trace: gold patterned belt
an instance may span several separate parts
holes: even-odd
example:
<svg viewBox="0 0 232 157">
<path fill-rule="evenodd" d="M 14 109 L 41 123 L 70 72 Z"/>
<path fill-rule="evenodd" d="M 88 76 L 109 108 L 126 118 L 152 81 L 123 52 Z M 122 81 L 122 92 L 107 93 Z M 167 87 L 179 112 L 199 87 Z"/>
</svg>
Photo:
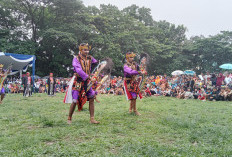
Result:
<svg viewBox="0 0 232 157">
<path fill-rule="evenodd" d="M 132 80 L 132 78 L 125 78 L 123 79 L 127 81 L 128 80 Z"/>
</svg>

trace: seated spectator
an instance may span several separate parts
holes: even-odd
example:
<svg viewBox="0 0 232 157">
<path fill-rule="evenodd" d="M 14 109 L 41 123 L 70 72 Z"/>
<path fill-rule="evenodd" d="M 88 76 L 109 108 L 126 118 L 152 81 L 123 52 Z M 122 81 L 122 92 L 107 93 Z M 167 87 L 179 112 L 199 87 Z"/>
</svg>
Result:
<svg viewBox="0 0 232 157">
<path fill-rule="evenodd" d="M 229 88 L 227 88 L 227 99 L 225 100 L 232 101 L 232 90 Z"/>
<path fill-rule="evenodd" d="M 207 88 L 206 93 L 205 91 L 206 99 L 207 100 L 211 99 L 210 98 L 211 93 L 212 94 L 211 88 Z"/>
<path fill-rule="evenodd" d="M 201 100 L 205 101 L 206 99 L 206 94 L 204 88 L 200 88 L 200 90 L 198 92 L 198 99 Z"/>
<path fill-rule="evenodd" d="M 181 88 L 179 93 L 178 94 L 177 98 L 181 99 L 185 99 L 184 98 L 185 93 L 184 88 Z"/>
<path fill-rule="evenodd" d="M 153 85 L 152 86 L 150 90 L 150 91 L 152 95 L 156 94 L 157 90 L 157 86 Z"/>
<path fill-rule="evenodd" d="M 118 86 L 115 92 L 116 95 L 124 95 L 124 91 L 121 85 L 119 88 Z"/>
<path fill-rule="evenodd" d="M 106 89 L 106 93 L 108 94 L 110 90 L 111 89 L 109 85 L 108 85 Z"/>
<path fill-rule="evenodd" d="M 198 92 L 200 89 L 195 88 L 193 92 L 193 95 L 194 99 L 198 99 L 199 93 Z"/>
<path fill-rule="evenodd" d="M 220 92 L 218 92 L 218 101 L 224 101 L 225 99 L 225 92 L 224 88 L 221 88 Z"/>
<path fill-rule="evenodd" d="M 194 97 L 192 91 L 191 93 L 191 88 L 189 86 L 187 90 L 184 94 L 184 99 L 193 99 Z"/>
<path fill-rule="evenodd" d="M 160 88 L 157 88 L 156 94 L 153 95 L 156 96 L 161 96 L 162 95 L 162 91 L 161 93 Z"/>
<path fill-rule="evenodd" d="M 173 97 L 177 97 L 178 94 L 177 93 L 176 89 L 174 87 L 172 90 L 171 88 L 170 96 Z"/>
<path fill-rule="evenodd" d="M 168 88 L 166 88 L 163 92 L 163 96 L 170 96 L 171 94 L 170 95 L 171 89 L 169 86 Z"/>
<path fill-rule="evenodd" d="M 108 94 L 115 94 L 115 90 L 116 89 L 112 88 L 108 91 Z"/>
<path fill-rule="evenodd" d="M 150 90 L 149 87 L 150 86 L 146 86 L 145 88 L 145 92 L 146 96 L 151 96 L 152 95 Z"/>
<path fill-rule="evenodd" d="M 219 95 L 217 88 L 213 88 L 212 94 L 210 95 L 210 99 L 208 100 L 213 101 L 219 100 L 218 97 L 218 93 Z"/>
</svg>

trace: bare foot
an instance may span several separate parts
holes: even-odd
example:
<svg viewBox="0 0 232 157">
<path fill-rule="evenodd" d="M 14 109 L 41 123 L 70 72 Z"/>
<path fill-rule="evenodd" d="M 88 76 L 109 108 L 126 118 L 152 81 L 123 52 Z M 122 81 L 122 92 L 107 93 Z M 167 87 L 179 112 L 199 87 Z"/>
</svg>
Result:
<svg viewBox="0 0 232 157">
<path fill-rule="evenodd" d="M 95 120 L 94 118 L 91 118 L 90 121 L 91 124 L 99 124 L 100 122 Z"/>
<path fill-rule="evenodd" d="M 73 122 L 71 120 L 67 120 L 67 123 L 70 124 Z"/>
<path fill-rule="evenodd" d="M 141 115 L 138 111 L 134 111 L 134 112 L 137 116 L 141 116 Z"/>
</svg>

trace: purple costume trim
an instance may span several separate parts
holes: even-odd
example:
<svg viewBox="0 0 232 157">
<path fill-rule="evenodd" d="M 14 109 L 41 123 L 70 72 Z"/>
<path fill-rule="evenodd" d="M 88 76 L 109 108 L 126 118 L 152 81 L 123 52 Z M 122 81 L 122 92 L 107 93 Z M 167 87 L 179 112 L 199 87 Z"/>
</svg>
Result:
<svg viewBox="0 0 232 157">
<path fill-rule="evenodd" d="M 133 99 L 137 99 L 137 94 L 134 92 L 130 92 L 131 95 Z"/>
<path fill-rule="evenodd" d="M 85 81 L 88 77 L 88 75 L 84 72 L 78 59 L 76 58 L 78 57 L 74 57 L 72 63 L 72 64 L 74 68 L 74 72 L 75 72 Z M 92 64 L 97 63 L 97 60 L 96 59 L 92 57 Z M 91 72 L 91 69 L 90 70 Z"/>
<path fill-rule="evenodd" d="M 75 58 L 74 56 L 72 63 L 72 64 L 74 68 L 74 72 L 76 72 L 83 80 L 84 81 L 89 77 L 83 70 L 79 61 L 76 56 Z M 92 88 L 92 86 L 86 94 L 88 99 L 89 98 L 93 98 L 97 93 L 98 92 L 95 92 Z M 72 95 L 73 99 L 76 99 L 77 100 L 79 96 L 79 91 L 75 90 L 72 90 Z M 97 63 L 97 60 L 96 59 L 92 57 L 92 64 Z M 91 69 L 90 70 L 91 72 Z"/>
<path fill-rule="evenodd" d="M 93 98 L 96 94 L 96 93 L 91 87 L 90 89 L 87 93 L 86 96 L 87 94 L 87 98 Z M 76 100 L 78 100 L 79 96 L 79 91 L 76 90 L 72 90 L 72 98 Z"/>
<path fill-rule="evenodd" d="M 140 73 L 138 71 L 134 70 L 126 65 L 124 65 L 124 77 L 131 77 L 133 75 L 137 75 Z M 134 92 L 130 92 L 131 95 L 133 99 L 137 99 L 137 94 Z"/>
<path fill-rule="evenodd" d="M 124 77 L 126 77 L 134 75 L 138 75 L 140 73 L 137 71 L 132 69 L 126 65 L 124 65 Z"/>
<path fill-rule="evenodd" d="M 5 90 L 3 86 L 0 92 L 0 94 L 5 94 Z"/>
<path fill-rule="evenodd" d="M 78 99 L 79 95 L 79 91 L 75 90 L 72 90 L 72 98 L 76 100 Z"/>
</svg>

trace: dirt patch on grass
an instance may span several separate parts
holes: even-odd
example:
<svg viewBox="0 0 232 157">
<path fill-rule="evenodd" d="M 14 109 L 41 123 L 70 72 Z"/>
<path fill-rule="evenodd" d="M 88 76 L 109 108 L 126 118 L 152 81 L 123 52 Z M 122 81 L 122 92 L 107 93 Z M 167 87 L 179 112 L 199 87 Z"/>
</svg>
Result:
<svg viewBox="0 0 232 157">
<path fill-rule="evenodd" d="M 196 141 L 192 143 L 194 145 L 192 146 L 197 146 L 198 143 Z"/>
<path fill-rule="evenodd" d="M 47 145 L 52 145 L 56 142 L 54 141 L 49 141 L 44 143 Z"/>
<path fill-rule="evenodd" d="M 117 146 L 113 148 L 108 149 L 110 150 L 108 151 L 115 155 L 117 155 L 119 153 L 120 149 L 120 148 L 121 147 Z"/>
<path fill-rule="evenodd" d="M 165 144 L 171 145 L 175 144 L 176 141 L 174 139 L 160 138 L 156 141 L 159 141 L 162 145 L 162 143 Z"/>
</svg>

